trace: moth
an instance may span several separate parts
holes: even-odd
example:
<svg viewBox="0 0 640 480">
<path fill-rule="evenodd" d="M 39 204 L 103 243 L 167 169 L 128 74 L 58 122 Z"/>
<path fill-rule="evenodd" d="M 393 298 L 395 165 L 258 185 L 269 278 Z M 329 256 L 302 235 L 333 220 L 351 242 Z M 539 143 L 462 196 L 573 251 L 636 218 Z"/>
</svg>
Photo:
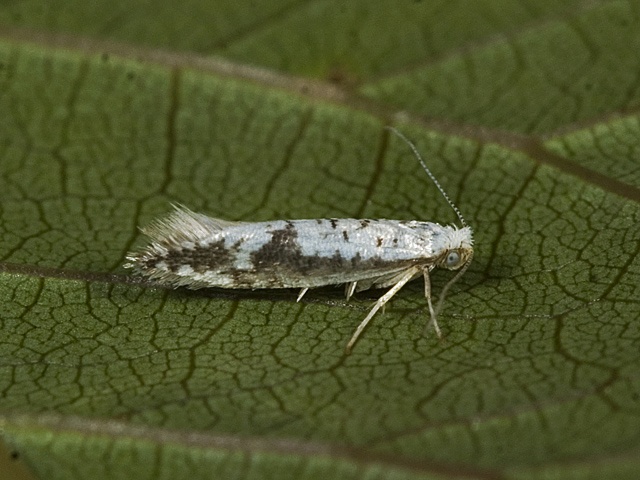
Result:
<svg viewBox="0 0 640 480">
<path fill-rule="evenodd" d="M 461 227 L 430 222 L 380 219 L 335 219 L 276 220 L 261 222 L 236 222 L 213 218 L 174 204 L 175 211 L 166 218 L 157 220 L 140 230 L 152 240 L 145 248 L 128 254 L 126 267 L 162 285 L 195 289 L 211 287 L 243 289 L 299 288 L 298 302 L 310 288 L 344 283 L 347 301 L 356 292 L 376 288 L 390 288 L 377 301 L 355 331 L 345 348 L 347 355 L 371 319 L 406 283 L 423 276 L 430 319 L 439 338 L 443 337 L 436 319 L 449 289 L 470 265 L 473 257 L 473 232 L 423 160 L 414 144 L 395 128 L 386 127 L 407 144 L 423 168 L 460 220 Z M 435 307 L 432 302 L 430 272 L 436 268 L 458 271 L 445 286 Z"/>
</svg>

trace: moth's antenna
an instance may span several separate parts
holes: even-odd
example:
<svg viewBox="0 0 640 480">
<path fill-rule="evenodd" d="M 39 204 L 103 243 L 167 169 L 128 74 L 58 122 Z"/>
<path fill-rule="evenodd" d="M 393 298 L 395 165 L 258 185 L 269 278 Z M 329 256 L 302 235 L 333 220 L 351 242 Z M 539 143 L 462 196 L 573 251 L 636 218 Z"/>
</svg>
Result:
<svg viewBox="0 0 640 480">
<path fill-rule="evenodd" d="M 427 174 L 456 214 L 460 221 L 463 227 L 468 227 L 460 211 L 450 199 L 438 181 L 427 166 L 416 147 L 407 137 L 394 127 L 390 126 L 385 126 L 384 128 L 391 131 L 405 142 L 411 149 L 421 165 Z"/>
</svg>

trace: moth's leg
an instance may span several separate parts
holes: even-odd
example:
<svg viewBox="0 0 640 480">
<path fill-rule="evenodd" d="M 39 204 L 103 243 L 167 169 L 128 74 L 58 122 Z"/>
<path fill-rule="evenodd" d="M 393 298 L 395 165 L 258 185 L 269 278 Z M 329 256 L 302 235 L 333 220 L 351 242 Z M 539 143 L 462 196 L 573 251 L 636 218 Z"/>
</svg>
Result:
<svg viewBox="0 0 640 480">
<path fill-rule="evenodd" d="M 349 355 L 353 346 L 364 329 L 377 311 L 389 301 L 406 283 L 412 279 L 415 274 L 419 272 L 419 270 L 415 268 L 409 268 L 402 277 L 400 277 L 397 283 L 381 297 L 378 300 L 364 320 L 360 323 L 346 347 L 344 352 Z"/>
<path fill-rule="evenodd" d="M 299 302 L 303 297 L 309 289 L 308 287 L 306 288 L 302 288 L 300 291 L 296 301 Z"/>
<path fill-rule="evenodd" d="M 357 282 L 353 281 L 355 282 L 350 282 L 346 284 L 345 288 L 346 300 L 348 301 L 355 291 L 357 283 Z"/>
<path fill-rule="evenodd" d="M 424 274 L 425 292 L 425 296 L 427 300 L 429 310 L 431 318 L 430 324 L 432 323 L 437 334 L 438 338 L 442 339 L 442 334 L 436 319 L 436 314 L 432 303 L 431 288 L 429 273 L 429 269 L 425 269 L 423 273 Z"/>
</svg>

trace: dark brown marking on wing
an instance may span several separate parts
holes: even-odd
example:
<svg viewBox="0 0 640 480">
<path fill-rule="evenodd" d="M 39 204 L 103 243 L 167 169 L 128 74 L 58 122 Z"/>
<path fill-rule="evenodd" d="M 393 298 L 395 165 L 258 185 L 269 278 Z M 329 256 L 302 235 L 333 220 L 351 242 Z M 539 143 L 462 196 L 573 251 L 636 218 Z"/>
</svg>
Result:
<svg viewBox="0 0 640 480">
<path fill-rule="evenodd" d="M 332 256 L 304 255 L 298 241 L 298 234 L 293 225 L 287 225 L 284 229 L 273 230 L 271 239 L 255 252 L 251 253 L 250 258 L 254 267 L 252 271 L 255 275 L 272 280 L 274 285 L 286 283 L 287 279 L 315 276 L 322 276 L 342 271 L 347 272 L 356 269 L 364 271 L 369 269 L 378 270 L 398 263 L 393 261 L 384 260 L 376 256 L 363 261 L 360 252 L 350 258 L 344 258 L 337 248 Z M 414 262 L 406 262 L 410 264 Z"/>
<path fill-rule="evenodd" d="M 170 271 L 175 272 L 185 265 L 189 265 L 195 271 L 200 273 L 209 270 L 219 270 L 232 265 L 235 258 L 236 248 L 226 248 L 224 238 L 205 246 L 197 245 L 194 248 L 170 251 L 160 260 L 165 262 Z M 155 263 L 159 262 L 157 258 L 153 262 Z"/>
<path fill-rule="evenodd" d="M 272 236 L 270 241 L 265 244 L 258 250 L 250 254 L 251 260 L 256 269 L 266 266 L 279 265 L 289 263 L 291 259 L 301 256 L 301 249 L 297 242 L 298 233 L 292 223 L 287 223 L 286 228 L 272 231 Z"/>
<path fill-rule="evenodd" d="M 350 241 L 349 240 L 349 235 L 347 231 L 348 230 L 343 230 L 343 237 L 346 242 Z"/>
</svg>

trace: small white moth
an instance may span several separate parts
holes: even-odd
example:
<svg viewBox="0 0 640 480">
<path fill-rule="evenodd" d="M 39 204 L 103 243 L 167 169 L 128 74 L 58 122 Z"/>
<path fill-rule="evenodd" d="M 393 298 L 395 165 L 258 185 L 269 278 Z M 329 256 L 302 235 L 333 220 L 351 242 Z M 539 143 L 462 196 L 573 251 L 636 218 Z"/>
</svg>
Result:
<svg viewBox="0 0 640 480">
<path fill-rule="evenodd" d="M 364 320 L 360 323 L 346 347 L 347 354 L 373 316 L 408 282 L 420 276 L 424 278 L 425 292 L 431 319 L 438 336 L 442 335 L 436 319 L 450 286 L 467 270 L 473 256 L 472 231 L 422 159 L 414 144 L 393 127 L 386 127 L 407 143 L 426 172 L 459 218 L 463 227 L 445 226 L 430 222 L 389 220 L 343 219 L 278 220 L 263 222 L 233 222 L 209 217 L 176 205 L 172 214 L 141 229 L 152 241 L 145 249 L 127 254 L 127 267 L 163 285 L 196 289 L 210 287 L 241 289 L 280 288 L 300 288 L 298 302 L 310 288 L 345 283 L 347 300 L 356 292 L 374 288 L 392 287 L 380 297 Z M 435 309 L 432 303 L 429 272 L 436 267 L 459 271 L 443 289 Z"/>
</svg>

